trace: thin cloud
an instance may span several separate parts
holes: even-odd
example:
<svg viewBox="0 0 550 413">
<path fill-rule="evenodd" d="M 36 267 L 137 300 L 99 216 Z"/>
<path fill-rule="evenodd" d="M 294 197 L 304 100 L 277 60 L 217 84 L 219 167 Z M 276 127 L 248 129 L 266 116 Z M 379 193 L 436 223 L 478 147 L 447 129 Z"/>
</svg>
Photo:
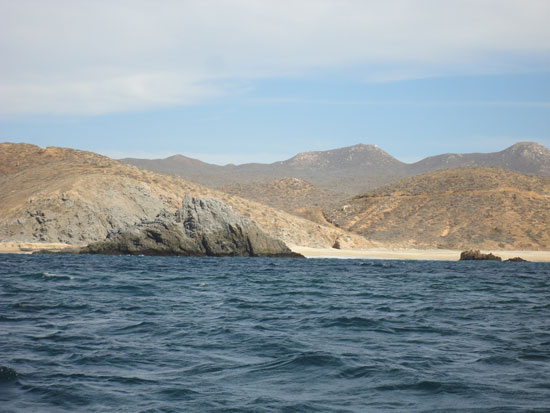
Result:
<svg viewBox="0 0 550 413">
<path fill-rule="evenodd" d="M 67 113 L 92 114 L 139 110 L 177 105 L 192 105 L 239 91 L 232 83 L 285 76 L 302 76 L 317 70 L 358 67 L 361 80 L 392 81 L 406 78 L 457 74 L 483 74 L 547 69 L 550 65 L 550 27 L 546 21 L 550 11 L 550 2 L 543 0 L 337 0 L 266 1 L 236 0 L 165 1 L 125 0 L 118 1 L 0 0 L 0 113 Z M 380 72 L 380 66 L 391 68 Z"/>
</svg>

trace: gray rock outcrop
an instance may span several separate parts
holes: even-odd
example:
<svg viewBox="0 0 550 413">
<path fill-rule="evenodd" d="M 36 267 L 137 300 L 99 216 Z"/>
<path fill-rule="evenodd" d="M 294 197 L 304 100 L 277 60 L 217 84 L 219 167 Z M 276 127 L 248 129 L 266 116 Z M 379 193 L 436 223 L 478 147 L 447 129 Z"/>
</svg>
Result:
<svg viewBox="0 0 550 413">
<path fill-rule="evenodd" d="M 502 258 L 491 253 L 485 254 L 480 252 L 480 250 L 470 250 L 466 251 L 463 251 L 460 256 L 460 260 L 483 260 L 498 261 L 502 261 Z"/>
<path fill-rule="evenodd" d="M 186 194 L 181 208 L 174 213 L 163 211 L 153 220 L 143 220 L 139 223 L 109 233 L 106 240 L 94 243 L 82 249 L 80 253 L 117 254 L 169 255 L 188 256 L 258 256 L 281 257 L 301 257 L 301 255 L 294 253 L 281 241 L 267 234 L 253 222 L 247 218 L 237 214 L 227 205 L 215 198 L 196 198 Z"/>
<path fill-rule="evenodd" d="M 512 257 L 514 258 L 510 258 L 505 261 L 506 262 L 526 262 L 528 261 L 520 257 Z"/>
</svg>

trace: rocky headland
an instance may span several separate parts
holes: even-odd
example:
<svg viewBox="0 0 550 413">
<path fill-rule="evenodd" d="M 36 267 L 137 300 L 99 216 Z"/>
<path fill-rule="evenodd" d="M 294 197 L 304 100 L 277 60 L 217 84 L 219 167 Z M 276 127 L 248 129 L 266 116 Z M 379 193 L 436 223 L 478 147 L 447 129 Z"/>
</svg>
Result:
<svg viewBox="0 0 550 413">
<path fill-rule="evenodd" d="M 329 224 L 322 225 L 256 202 L 205 187 L 176 176 L 171 176 L 149 171 L 121 163 L 104 156 L 84 151 L 55 147 L 41 148 L 36 145 L 1 143 L 0 151 L 0 242 L 9 244 L 9 250 L 18 250 L 17 245 L 24 245 L 24 250 L 30 250 L 33 244 L 66 244 L 78 247 L 106 239 L 107 235 L 113 231 L 131 226 L 144 220 L 153 220 L 163 211 L 174 212 L 181 207 L 181 201 L 187 193 L 197 197 L 217 198 L 228 205 L 238 214 L 245 216 L 255 223 L 265 232 L 289 245 L 301 245 L 319 248 L 332 246 L 337 239 L 344 239 L 351 248 L 368 248 L 371 244 L 361 236 L 350 234 Z"/>
<path fill-rule="evenodd" d="M 246 256 L 269 257 L 301 257 L 301 255 L 294 253 L 280 240 L 269 235 L 249 219 L 235 213 L 229 206 L 215 198 L 198 198 L 186 195 L 180 208 L 175 212 L 163 211 L 153 220 L 145 219 L 138 223 L 109 233 L 106 240 L 93 243 L 82 249 L 80 253 L 152 255 L 202 256 Z"/>
</svg>

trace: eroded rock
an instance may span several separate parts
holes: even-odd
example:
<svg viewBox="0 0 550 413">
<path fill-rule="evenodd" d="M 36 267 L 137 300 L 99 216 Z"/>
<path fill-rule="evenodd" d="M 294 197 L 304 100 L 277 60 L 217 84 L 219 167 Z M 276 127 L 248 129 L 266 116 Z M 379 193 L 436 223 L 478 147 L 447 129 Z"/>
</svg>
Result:
<svg viewBox="0 0 550 413">
<path fill-rule="evenodd" d="M 520 257 L 512 257 L 514 258 L 507 259 L 506 262 L 526 262 L 528 261 Z"/>
<path fill-rule="evenodd" d="M 467 251 L 463 251 L 460 256 L 460 260 L 485 260 L 498 261 L 502 261 L 502 258 L 491 253 L 485 254 L 486 253 L 481 253 L 480 250 L 469 250 Z"/>
<path fill-rule="evenodd" d="M 264 232 L 260 227 L 246 217 L 237 214 L 226 204 L 215 198 L 196 198 L 186 194 L 181 208 L 174 213 L 163 211 L 153 220 L 143 220 L 137 224 L 109 233 L 106 240 L 94 243 L 81 250 L 82 253 L 162 255 L 197 256 L 258 256 L 281 257 L 301 257 L 301 255 L 294 253 L 281 241 Z"/>
</svg>

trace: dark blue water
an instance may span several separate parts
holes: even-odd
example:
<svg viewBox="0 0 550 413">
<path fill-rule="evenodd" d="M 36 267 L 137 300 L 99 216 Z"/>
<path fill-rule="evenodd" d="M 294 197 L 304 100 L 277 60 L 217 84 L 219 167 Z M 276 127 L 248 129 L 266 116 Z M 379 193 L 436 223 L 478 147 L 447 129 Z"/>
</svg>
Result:
<svg viewBox="0 0 550 413">
<path fill-rule="evenodd" d="M 45 256 L 0 255 L 0 410 L 7 412 L 61 412 L 88 411 L 129 412 L 232 411 L 236 412 L 399 411 L 550 411 L 550 265 L 533 263 L 372 261 L 354 260 L 229 259 L 80 256 Z"/>
</svg>

